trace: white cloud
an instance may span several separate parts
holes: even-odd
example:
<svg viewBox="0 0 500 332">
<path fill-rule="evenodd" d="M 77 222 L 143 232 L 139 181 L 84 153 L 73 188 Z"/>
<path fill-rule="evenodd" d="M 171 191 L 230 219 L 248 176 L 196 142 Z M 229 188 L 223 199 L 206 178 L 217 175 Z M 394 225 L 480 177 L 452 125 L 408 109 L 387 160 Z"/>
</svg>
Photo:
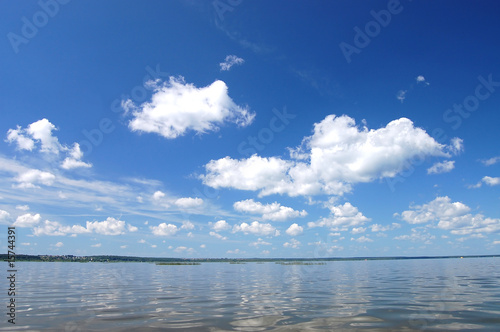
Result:
<svg viewBox="0 0 500 332">
<path fill-rule="evenodd" d="M 227 230 L 231 228 L 231 226 L 224 220 L 220 220 L 213 224 L 212 228 L 217 232 Z M 210 223 L 209 223 L 210 225 L 212 224 Z"/>
<path fill-rule="evenodd" d="M 30 209 L 28 205 L 17 205 L 16 208 L 18 210 L 26 211 Z"/>
<path fill-rule="evenodd" d="M 127 224 L 123 221 L 110 217 L 103 221 L 87 221 L 85 227 L 78 225 L 67 226 L 60 223 L 47 220 L 41 223 L 35 223 L 40 225 L 33 228 L 33 234 L 36 236 L 44 235 L 55 236 L 63 236 L 69 234 L 85 234 L 92 233 L 115 236 L 125 234 L 127 229 L 129 232 L 133 232 L 137 230 L 134 226 Z M 36 224 L 34 224 L 28 227 L 32 227 Z"/>
<path fill-rule="evenodd" d="M 241 212 L 245 212 L 255 214 L 261 214 L 264 220 L 279 221 L 285 221 L 294 218 L 306 216 L 307 214 L 306 210 L 297 211 L 289 207 L 282 206 L 276 202 L 269 204 L 265 205 L 259 202 L 256 202 L 252 199 L 249 199 L 241 201 L 235 202 L 233 205 L 234 209 Z"/>
<path fill-rule="evenodd" d="M 496 218 L 489 218 L 485 217 L 481 214 L 471 215 L 473 214 L 466 214 L 458 217 L 442 219 L 438 222 L 437 227 L 442 229 L 449 230 L 452 234 L 459 235 L 463 235 L 475 233 L 492 233 L 500 231 L 500 219 Z"/>
<path fill-rule="evenodd" d="M 355 207 L 351 203 L 347 202 L 342 205 L 333 205 L 329 206 L 331 214 L 328 218 L 323 218 L 316 222 L 309 222 L 308 225 L 310 228 L 315 227 L 328 227 L 334 230 L 342 229 L 350 227 L 354 227 L 362 225 L 371 219 L 366 217 Z"/>
<path fill-rule="evenodd" d="M 66 170 L 77 168 L 88 168 L 92 167 L 92 164 L 81 161 L 82 156 L 83 158 L 83 154 L 81 151 L 79 143 L 74 143 L 73 147 L 74 148 L 69 151 L 69 157 L 66 157 L 63 162 L 61 166 L 64 169 L 68 169 Z"/>
<path fill-rule="evenodd" d="M 387 225 L 385 226 L 378 224 L 373 224 L 370 226 L 372 232 L 383 232 L 393 230 L 401 227 L 401 225 L 397 223 L 392 223 L 391 225 Z"/>
<path fill-rule="evenodd" d="M 440 174 L 449 172 L 454 169 L 454 165 L 455 161 L 445 161 L 443 162 L 438 162 L 436 163 L 431 167 L 427 169 L 427 174 Z"/>
<path fill-rule="evenodd" d="M 15 186 L 18 188 L 39 188 L 38 184 L 42 184 L 47 186 L 51 186 L 54 182 L 57 176 L 49 172 L 42 171 L 35 169 L 27 170 L 14 179 L 19 183 Z"/>
<path fill-rule="evenodd" d="M 157 200 L 156 201 L 160 200 L 165 197 L 165 193 L 164 193 L 160 191 L 156 191 L 153 195 L 153 200 Z"/>
<path fill-rule="evenodd" d="M 238 232 L 242 232 L 246 234 L 250 233 L 251 234 L 263 236 L 277 236 L 281 233 L 274 227 L 268 223 L 266 224 L 255 221 L 250 224 L 244 222 L 239 225 L 234 225 L 232 232 L 234 233 Z"/>
<path fill-rule="evenodd" d="M 129 127 L 133 131 L 156 133 L 166 138 L 171 139 L 184 135 L 189 129 L 200 134 L 210 131 L 217 131 L 221 125 L 227 122 L 235 123 L 239 126 L 247 126 L 253 121 L 255 114 L 249 111 L 248 108 L 239 106 L 229 97 L 226 84 L 222 81 L 218 80 L 205 87 L 199 88 L 185 82 L 183 77 L 170 77 L 168 82 L 163 82 L 158 81 L 150 84 L 155 90 L 150 102 L 146 102 L 138 107 L 131 105 L 132 101 L 125 101 L 129 108 L 133 108 L 133 118 L 129 123 Z"/>
<path fill-rule="evenodd" d="M 456 155 L 464 151 L 463 139 L 457 138 L 459 137 L 455 137 L 450 140 L 450 146 L 449 144 L 448 149 L 452 154 Z"/>
<path fill-rule="evenodd" d="M 61 167 L 65 169 L 71 169 L 81 167 L 91 168 L 92 164 L 81 161 L 83 154 L 78 143 L 73 143 L 73 149 L 59 143 L 58 138 L 51 133 L 58 129 L 50 121 L 44 118 L 44 119 L 31 123 L 25 130 L 19 126 L 14 129 L 9 129 L 7 133 L 7 137 L 6 141 L 10 143 L 16 143 L 17 149 L 33 151 L 39 142 L 41 152 L 59 155 L 60 152 L 66 152 L 68 156 L 64 160 L 61 164 Z"/>
<path fill-rule="evenodd" d="M 225 61 L 219 64 L 222 71 L 228 71 L 234 65 L 240 65 L 244 63 L 244 59 L 238 57 L 234 55 L 228 55 L 227 57 L 226 55 Z"/>
<path fill-rule="evenodd" d="M 195 198 L 187 197 L 185 198 L 180 198 L 175 201 L 175 205 L 181 208 L 192 208 L 200 206 L 203 204 L 203 199 L 199 198 Z"/>
<path fill-rule="evenodd" d="M 483 160 L 480 161 L 486 166 L 490 166 L 495 164 L 499 162 L 500 162 L 500 156 L 496 156 L 498 157 L 493 157 L 489 159 Z"/>
<path fill-rule="evenodd" d="M 356 239 L 354 238 L 351 238 L 351 241 L 355 241 L 361 243 L 369 242 L 373 242 L 373 240 L 366 236 L 362 236 Z"/>
<path fill-rule="evenodd" d="M 425 230 L 419 230 L 415 228 L 413 228 L 410 235 L 403 235 L 397 236 L 393 239 L 400 240 L 405 240 L 413 242 L 422 242 L 425 244 L 431 244 L 431 240 L 434 240 L 436 237 L 432 235 Z"/>
<path fill-rule="evenodd" d="M 63 236 L 67 234 L 64 230 L 64 226 L 57 222 L 53 222 L 48 220 L 43 221 L 40 226 L 34 227 L 33 230 L 33 234 L 36 236 L 46 235 L 51 236 Z"/>
<path fill-rule="evenodd" d="M 83 157 L 83 153 L 81 151 L 79 143 L 75 143 L 74 142 L 73 149 L 69 151 L 69 154 L 72 159 L 79 160 Z"/>
<path fill-rule="evenodd" d="M 154 204 L 160 206 L 164 208 L 169 208 L 172 201 L 171 199 L 167 198 L 165 193 L 159 190 L 158 189 L 152 196 L 153 205 Z"/>
<path fill-rule="evenodd" d="M 54 246 L 58 247 L 62 247 L 64 244 L 61 242 L 57 242 Z"/>
<path fill-rule="evenodd" d="M 476 189 L 482 187 L 482 180 L 477 183 L 478 184 L 472 185 L 468 185 L 467 188 L 472 189 Z"/>
<path fill-rule="evenodd" d="M 188 221 L 183 221 L 182 224 L 181 229 L 192 230 L 195 228 L 194 224 L 192 222 Z"/>
<path fill-rule="evenodd" d="M 135 226 L 129 224 L 128 223 L 127 228 L 129 232 L 134 232 L 138 231 L 138 228 Z"/>
<path fill-rule="evenodd" d="M 486 184 L 490 186 L 500 185 L 500 177 L 492 177 L 487 176 L 483 177 L 482 181 Z"/>
<path fill-rule="evenodd" d="M 284 243 L 283 246 L 283 247 L 288 248 L 298 249 L 300 247 L 301 243 L 301 242 L 297 240 L 292 238 L 290 241 Z"/>
<path fill-rule="evenodd" d="M 102 246 L 102 244 L 100 243 L 95 244 L 90 246 L 93 247 L 98 248 Z"/>
<path fill-rule="evenodd" d="M 49 177 L 44 177 L 42 171 L 33 170 L 18 159 L 7 159 L 0 154 L 0 170 L 4 184 L 2 196 L 11 197 L 24 197 L 18 202 L 13 202 L 13 207 L 17 204 L 26 204 L 49 207 L 52 209 L 73 211 L 82 210 L 75 214 L 85 213 L 83 209 L 89 211 L 100 206 L 105 208 L 112 215 L 118 215 L 122 213 L 144 215 L 146 221 L 151 216 L 156 215 L 160 212 L 157 206 L 163 207 L 163 203 L 167 203 L 171 200 L 166 198 L 160 202 L 156 202 L 151 197 L 154 191 L 151 186 L 127 180 L 118 182 L 91 180 L 92 174 L 87 172 L 75 178 L 66 172 L 48 173 Z M 34 190 L 20 190 L 16 187 L 18 180 L 27 187 L 29 183 L 41 187 Z M 151 193 L 144 195 L 144 204 L 139 206 L 136 202 L 137 193 Z M 28 161 L 39 161 L 40 158 L 29 158 L 21 158 Z M 46 182 L 52 186 L 45 186 L 40 181 Z M 35 181 L 33 182 L 22 182 L 23 181 Z"/>
<path fill-rule="evenodd" d="M 408 161 L 416 157 L 431 156 L 448 156 L 444 151 L 445 146 L 438 143 L 422 129 L 414 127 L 412 121 L 406 118 L 402 118 L 392 121 L 385 127 L 371 131 L 366 127 L 360 130 L 356 126 L 354 119 L 347 116 L 336 117 L 330 114 L 321 122 L 314 125 L 314 134 L 304 139 L 302 145 L 307 147 L 310 151 L 311 167 L 317 172 L 321 172 L 324 178 L 331 180 L 340 180 L 353 183 L 360 182 L 369 182 L 378 178 L 393 177 L 404 168 Z"/>
<path fill-rule="evenodd" d="M 121 245 L 120 247 L 121 249 L 125 249 L 129 246 L 127 245 Z"/>
<path fill-rule="evenodd" d="M 229 250 L 225 253 L 230 254 L 237 254 L 244 253 L 244 251 L 240 251 L 240 249 L 236 249 L 234 250 Z"/>
<path fill-rule="evenodd" d="M 217 160 L 210 161 L 205 167 L 208 174 L 201 177 L 206 185 L 215 188 L 227 187 L 242 190 L 253 190 L 251 191 L 261 190 L 261 196 L 281 192 L 285 192 L 286 188 L 279 185 L 279 183 L 288 185 L 289 181 L 287 179 L 286 172 L 293 164 L 274 157 L 268 158 L 263 158 L 255 155 L 247 159 L 237 160 L 227 157 Z"/>
<path fill-rule="evenodd" d="M 437 223 L 435 227 L 449 231 L 453 234 L 458 235 L 464 235 L 476 233 L 491 233 L 500 231 L 500 219 L 489 218 L 479 214 L 474 215 L 470 213 L 470 208 L 466 205 L 460 202 L 451 202 L 450 198 L 446 196 L 444 197 L 438 197 L 429 203 L 418 206 L 410 206 L 411 210 L 408 210 L 401 213 L 400 218 L 411 224 L 420 224 L 432 222 Z M 399 216 L 397 213 L 395 216 Z"/>
<path fill-rule="evenodd" d="M 332 245 L 326 243 L 320 240 L 319 241 L 310 243 L 308 243 L 308 245 L 316 247 L 315 252 L 318 253 L 322 253 L 319 255 L 324 255 L 325 253 L 330 254 L 331 254 L 336 251 L 342 251 L 344 248 L 342 246 Z M 343 237 L 340 239 L 344 239 Z"/>
<path fill-rule="evenodd" d="M 424 76 L 420 75 L 416 77 L 417 84 L 420 83 L 422 83 L 426 85 L 430 85 L 431 84 L 427 82 Z"/>
<path fill-rule="evenodd" d="M 267 242 L 260 238 L 258 238 L 258 240 L 254 242 L 249 243 L 249 246 L 253 246 L 257 248 L 259 248 L 259 246 L 267 245 L 271 245 L 271 243 Z"/>
<path fill-rule="evenodd" d="M 7 221 L 10 217 L 10 213 L 6 211 L 0 209 L 0 222 L 2 222 Z"/>
<path fill-rule="evenodd" d="M 193 248 L 189 248 L 184 246 L 180 246 L 178 247 L 177 248 L 173 250 L 178 253 L 182 253 L 186 252 L 189 253 L 193 253 L 194 251 L 194 249 Z"/>
<path fill-rule="evenodd" d="M 303 227 L 298 225 L 299 224 L 294 223 L 285 231 L 287 235 L 294 236 L 295 236 L 299 235 L 303 233 Z"/>
<path fill-rule="evenodd" d="M 176 198 L 168 197 L 163 191 L 158 190 L 151 196 L 153 204 L 160 206 L 164 208 L 169 208 L 173 205 L 180 209 L 190 209 L 199 207 L 203 205 L 204 203 L 203 199 L 196 197 L 194 198 L 190 197 L 186 197 Z"/>
<path fill-rule="evenodd" d="M 397 99 L 401 101 L 401 103 L 403 103 L 406 97 L 406 93 L 409 91 L 405 90 L 399 90 L 396 96 Z"/>
<path fill-rule="evenodd" d="M 367 230 L 366 229 L 365 227 L 354 227 L 353 229 L 352 227 L 351 233 L 354 234 L 358 234 L 363 233 Z"/>
<path fill-rule="evenodd" d="M 56 137 L 52 135 L 52 131 L 57 130 L 57 128 L 48 120 L 44 118 L 29 125 L 26 131 L 29 134 L 36 140 L 41 141 L 41 151 L 51 153 L 58 154 L 62 147 Z"/>
<path fill-rule="evenodd" d="M 452 203 L 450 198 L 446 196 L 442 197 L 439 197 L 428 203 L 418 206 L 410 206 L 411 210 L 403 211 L 401 214 L 401 219 L 411 224 L 420 224 L 445 218 L 452 218 L 463 215 L 469 212 L 471 208 L 460 202 L 454 202 Z M 398 214 L 394 215 L 398 217 Z"/>
<path fill-rule="evenodd" d="M 473 234 L 469 236 L 465 237 L 458 238 L 457 241 L 459 242 L 463 242 L 467 240 L 480 238 L 481 239 L 486 237 L 482 234 L 478 233 L 477 234 Z"/>
<path fill-rule="evenodd" d="M 493 186 L 498 185 L 500 184 L 500 177 L 496 177 L 484 176 L 477 184 L 473 185 L 469 185 L 468 188 L 478 188 L 482 187 L 483 182 L 484 183 L 489 186 Z"/>
<path fill-rule="evenodd" d="M 124 221 L 118 220 L 112 217 L 109 217 L 105 220 L 100 222 L 96 221 L 91 222 L 87 221 L 86 225 L 86 229 L 90 232 L 94 232 L 98 234 L 109 235 L 120 235 L 125 233 L 125 227 L 126 225 Z"/>
<path fill-rule="evenodd" d="M 11 143 L 15 142 L 17 145 L 17 149 L 22 150 L 27 150 L 32 151 L 35 145 L 35 143 L 31 138 L 27 137 L 22 133 L 26 132 L 19 126 L 17 126 L 17 129 L 9 129 L 7 133 L 7 137 L 6 142 Z"/>
<path fill-rule="evenodd" d="M 215 232 L 211 231 L 210 230 L 209 235 L 217 238 L 218 239 L 223 240 L 227 240 L 227 237 L 221 235 Z"/>
<path fill-rule="evenodd" d="M 157 226 L 149 226 L 152 231 L 154 235 L 161 236 L 171 236 L 176 234 L 178 230 L 177 225 L 162 223 Z"/>
<path fill-rule="evenodd" d="M 17 217 L 16 221 L 14 222 L 13 226 L 18 227 L 33 227 L 39 223 L 41 219 L 41 218 L 40 214 L 32 214 L 28 213 Z"/>
<path fill-rule="evenodd" d="M 414 127 L 413 122 L 406 118 L 391 121 L 386 127 L 370 131 L 365 127 L 361 129 L 356 126 L 354 119 L 344 116 L 329 115 L 322 122 L 314 124 L 314 134 L 303 139 L 302 143 L 298 148 L 290 149 L 291 160 L 285 160 L 279 157 L 270 157 L 266 158 L 255 155 L 248 158 L 239 160 L 228 157 L 211 161 L 205 165 L 206 174 L 200 176 L 204 184 L 214 188 L 232 188 L 243 190 L 259 191 L 259 196 L 275 194 L 286 194 L 290 196 L 326 194 L 331 195 L 341 195 L 352 190 L 352 184 L 363 182 L 371 182 L 378 179 L 394 177 L 409 167 L 412 161 L 430 156 L 450 157 L 449 147 L 438 143 L 422 129 Z"/>
<path fill-rule="evenodd" d="M 201 247 L 200 248 L 204 249 L 207 247 L 205 246 L 207 245 L 203 244 L 199 246 Z"/>
</svg>

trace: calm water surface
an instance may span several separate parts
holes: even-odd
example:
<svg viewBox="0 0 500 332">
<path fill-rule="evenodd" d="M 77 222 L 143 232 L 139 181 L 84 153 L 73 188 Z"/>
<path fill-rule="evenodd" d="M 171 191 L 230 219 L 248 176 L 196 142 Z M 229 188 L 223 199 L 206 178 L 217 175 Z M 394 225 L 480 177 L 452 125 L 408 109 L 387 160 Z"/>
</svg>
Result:
<svg viewBox="0 0 500 332">
<path fill-rule="evenodd" d="M 159 266 L 147 263 L 17 263 L 17 323 L 14 328 L 3 318 L 0 331 L 30 330 L 81 331 L 285 331 L 332 331 L 352 330 L 380 331 L 440 330 L 500 331 L 500 258 L 479 258 L 475 259 L 447 259 L 329 262 L 324 265 L 283 265 L 272 263 L 250 263 L 244 264 L 210 263 L 194 266 Z"/>
</svg>

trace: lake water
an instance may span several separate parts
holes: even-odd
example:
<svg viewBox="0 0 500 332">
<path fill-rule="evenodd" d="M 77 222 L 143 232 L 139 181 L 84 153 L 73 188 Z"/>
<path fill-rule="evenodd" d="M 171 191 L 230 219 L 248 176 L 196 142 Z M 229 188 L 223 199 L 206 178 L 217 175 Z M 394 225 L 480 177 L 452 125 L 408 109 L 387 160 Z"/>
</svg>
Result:
<svg viewBox="0 0 500 332">
<path fill-rule="evenodd" d="M 284 265 L 272 263 L 249 263 L 243 264 L 209 263 L 193 266 L 162 266 L 146 263 L 49 263 L 17 262 L 16 325 L 7 324 L 4 312 L 0 331 L 14 331 L 18 330 L 97 331 L 318 331 L 367 330 L 371 331 L 454 330 L 500 330 L 500 258 L 472 258 L 468 259 L 446 259 L 328 262 L 324 265 Z"/>
</svg>

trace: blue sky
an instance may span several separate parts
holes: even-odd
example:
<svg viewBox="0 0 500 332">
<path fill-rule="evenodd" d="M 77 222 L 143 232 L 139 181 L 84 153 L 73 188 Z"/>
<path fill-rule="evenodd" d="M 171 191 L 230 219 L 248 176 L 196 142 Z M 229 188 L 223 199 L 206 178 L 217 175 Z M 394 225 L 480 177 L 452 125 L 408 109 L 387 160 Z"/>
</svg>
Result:
<svg viewBox="0 0 500 332">
<path fill-rule="evenodd" d="M 500 77 L 498 3 L 494 1 L 471 2 L 461 1 L 228 1 L 44 1 L 0 2 L 1 19 L 0 106 L 0 218 L 3 250 L 7 251 L 7 225 L 17 226 L 17 253 L 90 255 L 99 254 L 167 257 L 301 257 L 498 254 L 500 243 L 500 164 L 499 135 Z"/>
</svg>

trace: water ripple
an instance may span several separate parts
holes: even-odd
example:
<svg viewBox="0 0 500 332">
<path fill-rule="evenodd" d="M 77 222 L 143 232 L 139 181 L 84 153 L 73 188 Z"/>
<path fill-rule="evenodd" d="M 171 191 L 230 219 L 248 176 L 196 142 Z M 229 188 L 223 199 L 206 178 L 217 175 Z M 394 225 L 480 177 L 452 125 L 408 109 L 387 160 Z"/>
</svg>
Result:
<svg viewBox="0 0 500 332">
<path fill-rule="evenodd" d="M 18 282 L 20 292 L 17 298 L 17 324 L 14 329 L 1 326 L 0 331 L 41 330 L 80 331 L 95 330 L 128 331 L 188 330 L 203 331 L 309 331 L 333 330 L 408 331 L 427 329 L 434 330 L 495 330 L 500 324 L 500 275 L 498 258 L 479 259 L 329 262 L 324 265 L 284 265 L 271 263 L 242 265 L 219 263 L 207 263 L 197 266 L 159 266 L 143 263 L 84 264 L 74 263 L 18 263 L 23 279 Z"/>
</svg>

